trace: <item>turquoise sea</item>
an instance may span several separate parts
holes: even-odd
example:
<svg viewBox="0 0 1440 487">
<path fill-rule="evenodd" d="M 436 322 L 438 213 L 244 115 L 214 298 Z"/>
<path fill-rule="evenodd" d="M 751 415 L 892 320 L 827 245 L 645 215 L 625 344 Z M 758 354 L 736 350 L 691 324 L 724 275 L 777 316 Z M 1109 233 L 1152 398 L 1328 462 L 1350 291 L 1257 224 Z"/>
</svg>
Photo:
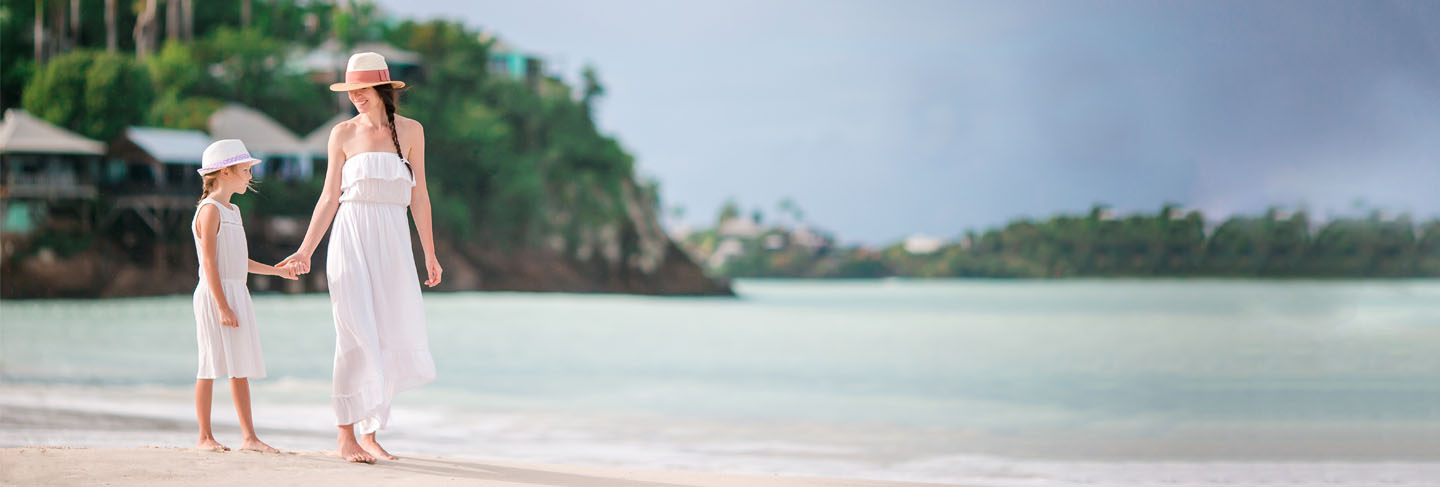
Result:
<svg viewBox="0 0 1440 487">
<path fill-rule="evenodd" d="M 1065 280 L 1061 281 L 933 280 L 826 281 L 754 280 L 737 282 L 738 299 L 506 293 L 426 293 L 428 327 L 439 381 L 399 396 L 386 438 L 390 451 L 547 462 L 747 473 L 773 473 L 994 485 L 1311 485 L 1422 485 L 1440 475 L 1440 281 Z M 0 445 L 188 446 L 194 443 L 192 391 L 196 357 L 190 296 L 152 298 L 0 302 Z M 283 449 L 332 449 L 333 433 L 328 397 L 334 338 L 327 295 L 260 295 L 254 300 L 270 377 L 253 382 L 256 419 L 262 438 Z M 238 444 L 238 430 L 224 387 L 218 384 L 214 415 L 221 441 Z"/>
</svg>

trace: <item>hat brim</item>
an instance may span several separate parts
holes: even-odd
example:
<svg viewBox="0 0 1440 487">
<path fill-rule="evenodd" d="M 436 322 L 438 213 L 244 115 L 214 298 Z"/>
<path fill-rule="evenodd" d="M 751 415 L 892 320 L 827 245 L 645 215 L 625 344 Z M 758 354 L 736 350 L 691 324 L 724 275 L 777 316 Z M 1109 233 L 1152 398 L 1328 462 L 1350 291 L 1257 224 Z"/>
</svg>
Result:
<svg viewBox="0 0 1440 487">
<path fill-rule="evenodd" d="M 197 170 L 197 173 L 203 176 L 223 169 L 227 167 L 245 164 L 252 166 L 262 163 L 261 159 L 250 158 L 252 159 L 241 160 L 227 165 L 214 168 L 202 168 Z"/>
<path fill-rule="evenodd" d="M 406 84 L 402 81 L 393 81 L 388 81 L 361 83 L 335 83 L 330 85 L 329 90 L 336 92 L 345 92 L 379 85 L 390 84 L 396 89 L 403 88 Z"/>
</svg>

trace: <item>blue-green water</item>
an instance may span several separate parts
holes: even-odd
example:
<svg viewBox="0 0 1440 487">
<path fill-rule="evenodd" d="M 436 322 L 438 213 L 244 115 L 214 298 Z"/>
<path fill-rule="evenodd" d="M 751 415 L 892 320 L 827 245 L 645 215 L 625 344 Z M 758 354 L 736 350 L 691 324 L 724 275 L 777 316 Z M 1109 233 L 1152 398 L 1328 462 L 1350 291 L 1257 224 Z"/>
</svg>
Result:
<svg viewBox="0 0 1440 487">
<path fill-rule="evenodd" d="M 741 281 L 738 299 L 495 293 L 426 294 L 427 319 L 439 381 L 398 397 L 390 436 L 400 450 L 561 462 L 970 482 L 1054 484 L 1081 465 L 1104 472 L 1130 465 L 1275 462 L 1308 466 L 1390 461 L 1421 468 L 1440 451 L 1440 281 L 1297 282 L 1283 281 L 891 281 Z M 95 301 L 4 301 L 0 306 L 1 445 L 61 443 L 87 445 L 186 444 L 191 440 L 194 331 L 188 296 Z M 270 377 L 255 383 L 257 425 L 290 448 L 330 448 L 328 390 L 334 339 L 327 296 L 261 295 L 255 302 Z M 216 424 L 233 424 L 223 395 L 217 397 Z"/>
</svg>

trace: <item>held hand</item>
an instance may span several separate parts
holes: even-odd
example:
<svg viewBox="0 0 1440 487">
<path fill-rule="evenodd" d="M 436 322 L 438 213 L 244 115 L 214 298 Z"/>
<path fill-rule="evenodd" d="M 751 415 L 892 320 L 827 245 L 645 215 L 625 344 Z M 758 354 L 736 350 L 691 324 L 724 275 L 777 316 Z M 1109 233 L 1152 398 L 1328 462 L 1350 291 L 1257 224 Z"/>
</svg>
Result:
<svg viewBox="0 0 1440 487">
<path fill-rule="evenodd" d="M 439 263 L 433 256 L 426 257 L 426 266 L 429 279 L 424 283 L 429 287 L 435 287 L 441 283 L 443 270 Z"/>
<path fill-rule="evenodd" d="M 238 327 L 238 321 L 232 309 L 231 310 L 228 306 L 220 308 L 221 322 L 221 326 Z"/>
<path fill-rule="evenodd" d="M 310 270 L 310 261 L 311 255 L 302 251 L 298 251 L 276 264 L 276 267 L 294 266 L 294 271 L 296 275 L 308 274 Z"/>
<path fill-rule="evenodd" d="M 276 266 L 277 275 L 285 279 L 294 280 L 298 279 L 295 264 Z"/>
</svg>

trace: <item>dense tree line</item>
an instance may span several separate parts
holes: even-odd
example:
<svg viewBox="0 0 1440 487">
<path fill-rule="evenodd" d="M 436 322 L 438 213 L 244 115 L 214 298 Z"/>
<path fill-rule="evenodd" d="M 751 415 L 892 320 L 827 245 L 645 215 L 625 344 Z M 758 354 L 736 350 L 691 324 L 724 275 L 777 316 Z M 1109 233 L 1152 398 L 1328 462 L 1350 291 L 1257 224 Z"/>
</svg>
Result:
<svg viewBox="0 0 1440 487">
<path fill-rule="evenodd" d="M 425 123 L 431 194 L 438 231 L 464 238 L 479 237 L 501 245 L 537 245 L 558 239 L 571 248 L 625 216 L 624 197 L 659 198 L 655 183 L 636 184 L 632 158 L 615 139 L 600 133 L 592 118 L 593 106 L 605 90 L 594 68 L 585 68 L 578 90 L 551 76 L 522 80 L 486 71 L 494 37 L 459 23 L 440 20 L 423 22 L 385 17 L 370 3 L 297 1 L 185 2 L 178 0 L 122 2 L 109 29 L 121 32 L 115 45 L 108 44 L 105 5 L 82 1 L 81 29 L 62 33 L 53 29 L 52 15 L 69 19 L 71 2 L 6 0 L 0 4 L 1 44 L 0 106 L 21 106 L 44 119 L 106 142 L 131 125 L 204 130 L 210 114 L 229 101 L 259 109 L 303 137 L 345 107 L 325 87 L 291 65 L 295 57 L 331 38 L 349 47 L 363 41 L 382 41 L 421 54 L 422 66 L 401 99 L 400 113 Z M 308 216 L 320 189 L 319 177 L 307 182 L 262 182 L 260 197 L 241 199 L 240 204 L 265 215 Z M 45 45 L 37 48 L 28 34 L 33 22 L 44 24 Z M 158 41 L 157 29 L 166 33 L 158 49 L 148 50 L 146 44 Z"/>
<path fill-rule="evenodd" d="M 1104 207 L 1096 207 L 1087 215 L 1059 215 L 1043 221 L 1021 220 L 981 232 L 970 232 L 929 254 L 912 254 L 899 243 L 881 249 L 837 248 L 818 253 L 795 248 L 767 249 L 758 238 L 745 244 L 745 253 L 727 261 L 719 270 L 735 277 L 884 277 L 888 276 L 1032 278 L 1055 277 L 1190 277 L 1371 278 L 1440 277 L 1440 219 L 1416 224 L 1409 216 L 1385 217 L 1377 212 L 1367 217 L 1335 219 L 1316 226 L 1307 213 L 1272 210 L 1261 216 L 1233 217 L 1210 227 L 1200 212 L 1180 212 L 1169 205 L 1156 214 L 1113 218 Z"/>
</svg>

